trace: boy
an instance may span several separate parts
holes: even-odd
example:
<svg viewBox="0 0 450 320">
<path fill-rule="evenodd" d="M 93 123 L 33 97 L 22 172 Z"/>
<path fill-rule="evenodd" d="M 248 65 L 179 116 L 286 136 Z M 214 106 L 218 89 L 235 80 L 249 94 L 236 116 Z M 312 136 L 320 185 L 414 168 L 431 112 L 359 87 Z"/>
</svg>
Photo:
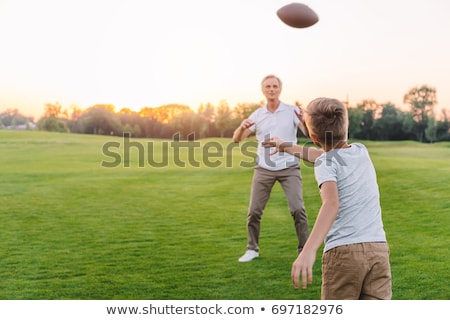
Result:
<svg viewBox="0 0 450 320">
<path fill-rule="evenodd" d="M 347 144 L 348 126 L 348 115 L 345 107 L 339 100 L 327 98 L 317 98 L 309 103 L 305 112 L 304 119 L 312 141 L 324 151 L 319 155 L 316 148 L 303 147 L 285 142 L 275 137 L 263 143 L 265 147 L 276 147 L 276 151 L 284 151 L 314 163 L 314 172 L 320 191 L 322 203 L 316 222 L 302 251 L 293 264 L 291 274 L 294 287 L 298 288 L 301 284 L 304 289 L 312 282 L 312 271 L 318 248 L 324 241 L 324 251 L 322 259 L 322 287 L 321 298 L 328 300 L 359 299 L 391 299 L 392 295 L 391 273 L 389 259 L 389 250 L 383 226 L 376 173 L 366 148 L 363 144 L 357 143 Z"/>
</svg>

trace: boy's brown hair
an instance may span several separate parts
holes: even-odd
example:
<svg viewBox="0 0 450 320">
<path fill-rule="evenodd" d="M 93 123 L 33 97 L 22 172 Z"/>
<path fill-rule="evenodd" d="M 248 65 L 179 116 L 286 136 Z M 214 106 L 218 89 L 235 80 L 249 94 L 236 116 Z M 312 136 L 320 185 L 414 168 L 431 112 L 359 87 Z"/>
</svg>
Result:
<svg viewBox="0 0 450 320">
<path fill-rule="evenodd" d="M 347 141 L 349 121 L 348 120 L 348 113 L 346 107 L 339 100 L 331 98 L 316 98 L 309 103 L 306 109 L 307 116 L 306 117 L 306 122 L 310 135 L 315 135 L 322 146 L 333 147 L 342 142 Z"/>
</svg>

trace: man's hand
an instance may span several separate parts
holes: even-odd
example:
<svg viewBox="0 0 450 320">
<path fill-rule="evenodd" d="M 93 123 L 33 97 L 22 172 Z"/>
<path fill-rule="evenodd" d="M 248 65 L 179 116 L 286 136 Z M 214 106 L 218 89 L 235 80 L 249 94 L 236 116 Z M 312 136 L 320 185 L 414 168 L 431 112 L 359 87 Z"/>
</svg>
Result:
<svg viewBox="0 0 450 320">
<path fill-rule="evenodd" d="M 249 119 L 244 119 L 240 125 L 236 129 L 233 134 L 233 136 L 232 138 L 235 143 L 237 143 L 248 137 L 251 133 L 251 131 L 247 129 L 253 125 L 254 125 L 254 122 Z"/>
<path fill-rule="evenodd" d="M 299 106 L 296 111 L 295 109 L 294 111 L 300 121 L 304 123 L 304 115 L 303 111 Z"/>
<path fill-rule="evenodd" d="M 309 137 L 309 133 L 307 128 L 305 124 L 304 113 L 303 111 L 299 106 L 296 111 L 295 109 L 294 111 L 299 120 L 299 122 L 298 126 L 302 132 L 306 137 Z"/>
<path fill-rule="evenodd" d="M 247 129 L 253 125 L 254 125 L 254 122 L 252 120 L 248 119 L 244 119 L 241 124 L 240 126 L 243 130 Z"/>
</svg>

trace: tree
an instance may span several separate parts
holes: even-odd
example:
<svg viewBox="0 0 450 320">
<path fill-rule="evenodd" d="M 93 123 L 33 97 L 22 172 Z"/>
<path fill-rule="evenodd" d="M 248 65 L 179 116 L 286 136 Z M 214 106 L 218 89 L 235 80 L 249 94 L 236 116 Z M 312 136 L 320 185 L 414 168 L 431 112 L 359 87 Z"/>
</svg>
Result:
<svg viewBox="0 0 450 320">
<path fill-rule="evenodd" d="M 217 110 L 215 125 L 217 129 L 218 129 L 220 133 L 220 137 L 224 137 L 227 130 L 230 129 L 230 120 L 232 117 L 232 112 L 227 102 L 222 100 Z"/>
<path fill-rule="evenodd" d="M 423 86 L 411 88 L 404 96 L 404 103 L 409 104 L 413 118 L 417 125 L 416 129 L 417 141 L 423 142 L 425 135 L 425 131 L 428 125 L 428 118 L 434 107 L 437 103 L 436 93 L 436 89 L 425 85 L 421 85 Z"/>
<path fill-rule="evenodd" d="M 402 124 L 403 122 L 403 113 L 395 107 L 395 105 L 391 103 L 385 103 L 383 107 L 380 118 L 376 119 L 374 126 L 374 137 L 378 140 L 402 140 L 406 139 Z"/>
<path fill-rule="evenodd" d="M 238 103 L 233 110 L 235 117 L 241 121 L 249 117 L 252 112 L 262 106 L 260 105 L 262 104 L 254 103 Z"/>
<path fill-rule="evenodd" d="M 31 117 L 27 117 L 19 113 L 18 109 L 8 109 L 5 111 L 0 113 L 0 128 L 5 127 L 9 128 L 7 127 L 15 128 L 15 127 L 20 125 L 25 126 L 32 122 L 33 118 Z"/>
<path fill-rule="evenodd" d="M 45 108 L 44 117 L 52 117 L 52 116 L 56 118 L 68 118 L 68 111 L 62 109 L 62 105 L 58 102 L 54 103 L 56 104 L 49 103 L 45 104 Z"/>
<path fill-rule="evenodd" d="M 428 121 L 427 126 L 425 129 L 425 137 L 427 141 L 431 142 L 431 143 L 436 141 L 437 139 L 437 128 L 435 119 L 434 115 L 432 115 L 428 117 Z"/>
<path fill-rule="evenodd" d="M 114 113 L 111 108 L 111 105 L 95 105 L 95 106 L 88 108 L 78 120 L 79 124 L 81 128 L 80 132 L 92 134 L 113 135 L 119 135 L 119 136 L 123 134 L 123 128 L 118 118 L 117 114 Z"/>
<path fill-rule="evenodd" d="M 440 141 L 450 141 L 450 123 L 448 119 L 447 111 L 446 109 L 442 109 L 441 111 L 443 120 L 437 122 L 436 125 L 436 132 L 437 140 Z"/>
<path fill-rule="evenodd" d="M 361 134 L 361 127 L 363 116 L 363 112 L 361 109 L 357 108 L 348 108 L 349 126 L 349 138 L 352 139 L 359 138 Z"/>
<path fill-rule="evenodd" d="M 124 129 L 122 131 L 130 133 L 132 137 L 143 137 L 145 133 L 145 118 L 141 117 L 139 113 L 135 112 L 128 108 L 122 108 L 117 115 L 120 122 Z"/>
<path fill-rule="evenodd" d="M 211 136 L 213 133 L 213 127 L 215 119 L 215 111 L 214 107 L 211 103 L 207 103 L 205 107 L 202 103 L 199 107 L 197 112 L 197 116 L 195 120 L 195 127 L 199 134 L 199 138 L 203 138 L 207 136 Z"/>
<path fill-rule="evenodd" d="M 415 121 L 412 113 L 408 112 L 406 113 L 405 113 L 403 118 L 402 121 L 402 127 L 406 135 L 408 140 L 416 140 L 417 124 Z"/>
<path fill-rule="evenodd" d="M 70 119 L 71 120 L 76 121 L 81 115 L 83 112 L 81 108 L 80 108 L 76 105 L 71 105 L 70 110 L 71 108 Z"/>
<path fill-rule="evenodd" d="M 380 108 L 380 104 L 371 99 L 366 99 L 357 104 L 357 108 L 361 110 L 362 114 L 360 138 L 369 140 L 370 139 L 374 139 L 374 126 L 375 118 Z"/>
<path fill-rule="evenodd" d="M 195 122 L 195 118 L 196 116 L 192 110 L 189 109 L 184 112 L 174 117 L 169 125 L 173 128 L 172 136 L 179 134 L 179 138 L 189 140 L 194 139 L 196 135 L 194 126 Z"/>
<path fill-rule="evenodd" d="M 158 108 L 147 107 L 143 107 L 138 113 L 140 117 L 144 119 L 142 126 L 142 135 L 146 137 L 153 138 L 166 138 L 164 137 L 170 138 L 170 134 L 167 124 L 158 121 L 156 111 L 154 111 Z"/>
<path fill-rule="evenodd" d="M 153 117 L 158 121 L 162 123 L 167 123 L 171 122 L 174 118 L 179 116 L 187 112 L 192 112 L 192 111 L 189 106 L 176 104 L 168 104 L 153 109 L 151 113 L 152 113 L 152 117 Z"/>
<path fill-rule="evenodd" d="M 52 116 L 43 117 L 38 121 L 37 126 L 38 129 L 41 130 L 53 132 L 57 132 L 66 133 L 70 132 L 69 128 L 68 128 L 66 120 L 60 119 L 52 115 Z"/>
</svg>

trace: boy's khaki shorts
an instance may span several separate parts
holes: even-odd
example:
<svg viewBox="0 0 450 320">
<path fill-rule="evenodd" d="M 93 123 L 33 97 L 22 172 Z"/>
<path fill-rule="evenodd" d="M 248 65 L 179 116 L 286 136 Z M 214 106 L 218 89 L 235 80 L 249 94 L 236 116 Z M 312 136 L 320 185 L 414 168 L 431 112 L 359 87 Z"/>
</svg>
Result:
<svg viewBox="0 0 450 320">
<path fill-rule="evenodd" d="M 369 242 L 367 243 L 360 243 L 336 247 L 324 253 L 322 259 L 322 290 L 321 299 L 328 300 L 339 300 L 354 299 L 373 300 L 392 299 L 392 283 L 389 259 L 389 247 L 387 243 L 375 242 Z"/>
</svg>

